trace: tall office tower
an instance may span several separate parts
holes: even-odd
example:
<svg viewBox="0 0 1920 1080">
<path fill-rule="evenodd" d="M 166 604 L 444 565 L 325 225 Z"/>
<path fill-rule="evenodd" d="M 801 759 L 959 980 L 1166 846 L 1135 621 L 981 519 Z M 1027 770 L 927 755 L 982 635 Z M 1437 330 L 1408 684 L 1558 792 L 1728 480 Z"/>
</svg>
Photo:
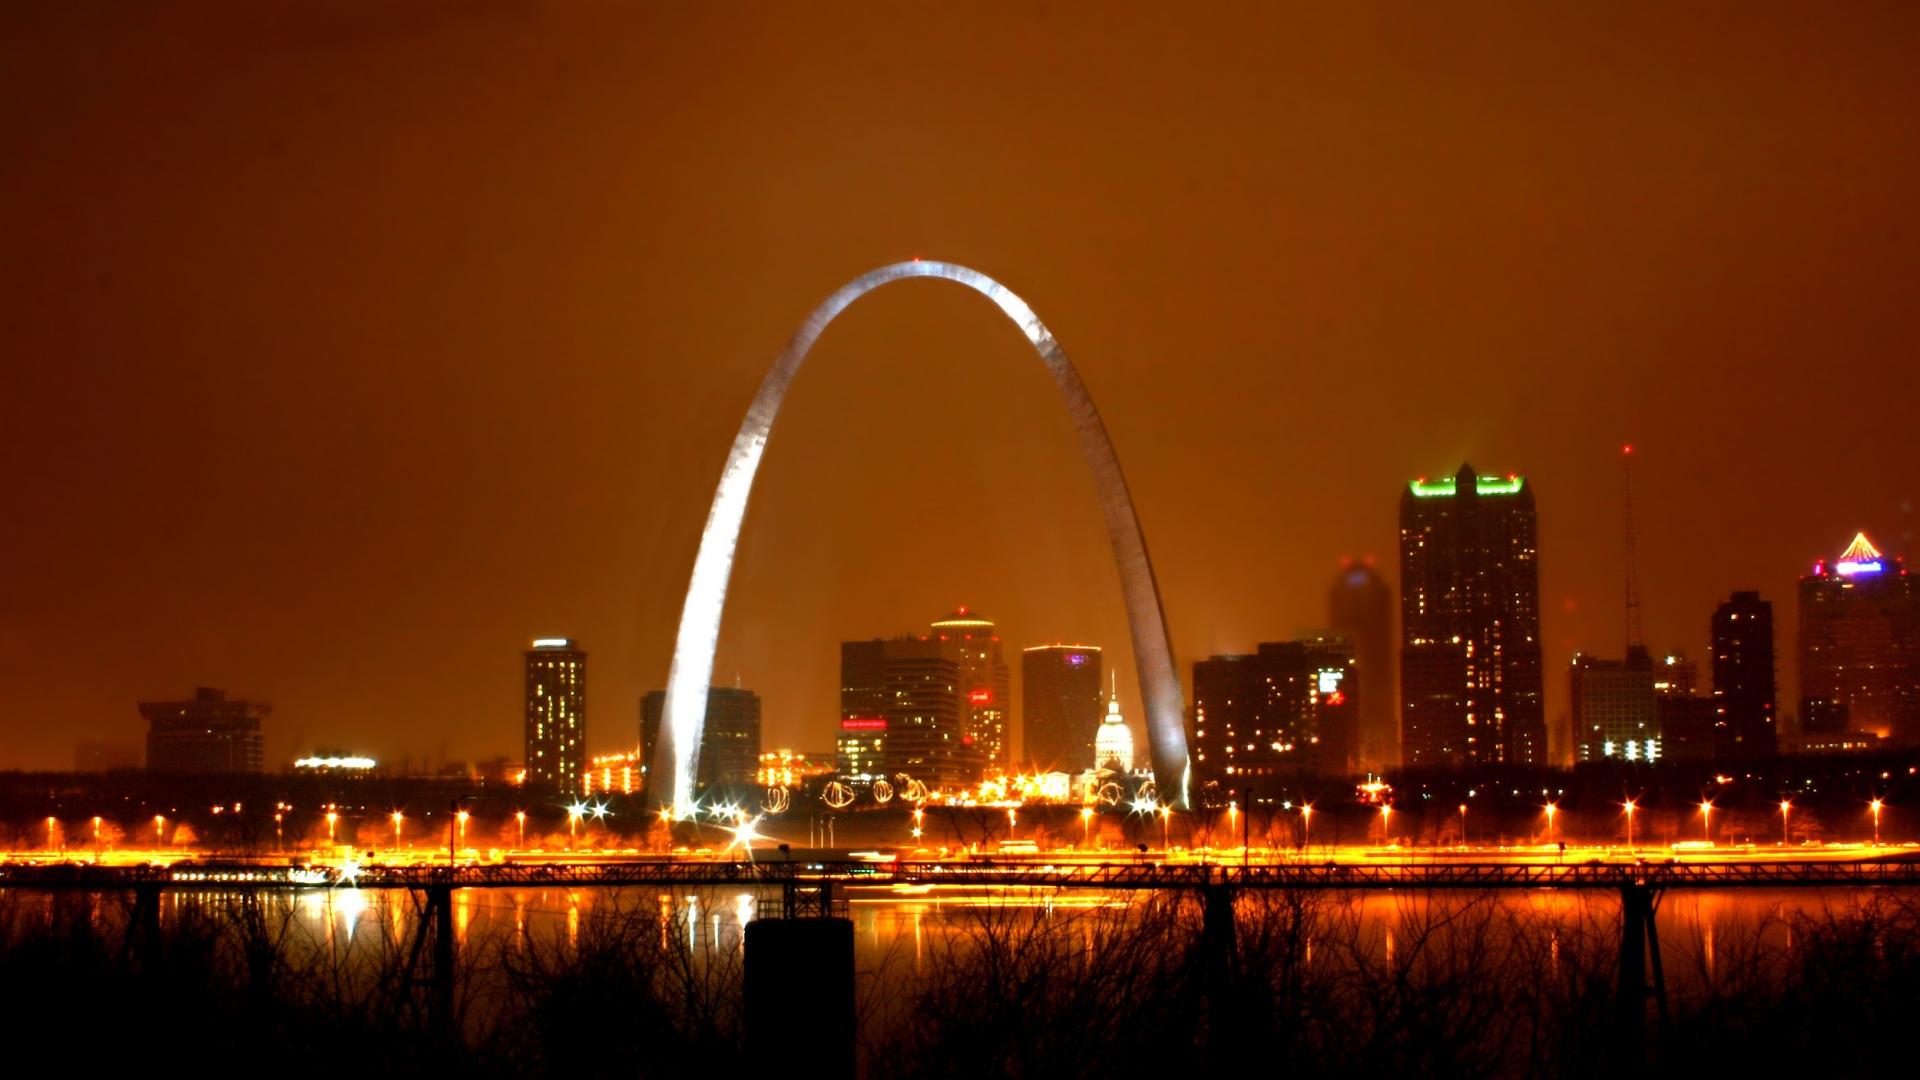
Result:
<svg viewBox="0 0 1920 1080">
<path fill-rule="evenodd" d="M 1097 646 L 1059 645 L 1033 646 L 1022 651 L 1024 760 L 1035 770 L 1078 773 L 1094 766 L 1096 736 L 1100 725 L 1103 654 Z"/>
<path fill-rule="evenodd" d="M 1722 756 L 1740 759 L 1768 757 L 1777 753 L 1775 655 L 1772 605 L 1753 591 L 1739 591 L 1716 609 L 1711 621 L 1713 694 L 1723 726 Z"/>
<path fill-rule="evenodd" d="M 1363 768 L 1378 771 L 1399 762 L 1401 746 L 1393 651 L 1391 590 L 1374 569 L 1370 557 L 1360 562 L 1345 559 L 1328 593 L 1328 625 L 1333 633 L 1353 643 L 1356 673 L 1367 681 L 1368 693 L 1357 703 L 1358 739 L 1356 755 Z"/>
<path fill-rule="evenodd" d="M 1267 694 L 1266 682 L 1253 655 L 1217 655 L 1193 663 L 1192 690 L 1192 738 L 1190 743 L 1195 783 L 1203 803 L 1225 803 L 1247 776 L 1265 776 L 1272 766 L 1265 760 L 1272 751 L 1272 740 L 1260 741 L 1265 736 L 1260 721 Z"/>
<path fill-rule="evenodd" d="M 965 703 L 962 730 L 987 771 L 1003 772 L 1011 768 L 1010 673 L 994 623 L 961 606 L 952 614 L 931 624 L 931 637 L 935 640 L 946 640 L 957 646 L 961 660 L 961 693 Z"/>
<path fill-rule="evenodd" d="M 885 640 L 845 642 L 841 643 L 840 729 L 836 739 L 836 774 L 842 780 L 852 783 L 867 783 L 885 776 L 888 694 L 886 681 Z"/>
<path fill-rule="evenodd" d="M 1521 477 L 1481 477 L 1464 464 L 1455 476 L 1435 482 L 1415 481 L 1403 492 L 1400 510 L 1402 763 L 1408 765 L 1461 765 L 1485 763 L 1549 764 L 1542 692 L 1535 501 L 1531 484 Z"/>
<path fill-rule="evenodd" d="M 761 747 L 761 701 L 755 692 L 738 687 L 709 687 L 705 720 L 696 767 L 695 792 L 702 798 L 710 792 L 730 798 L 743 798 L 756 783 Z M 643 696 L 641 711 L 641 761 L 652 762 L 664 711 L 665 691 L 655 690 Z"/>
<path fill-rule="evenodd" d="M 1578 759 L 1585 762 L 1606 759 L 1647 762 L 1655 761 L 1663 754 L 1653 662 L 1644 646 L 1629 646 L 1625 660 L 1607 660 L 1576 654 L 1571 667 L 1572 710 L 1574 730 L 1578 739 Z"/>
<path fill-rule="evenodd" d="M 525 655 L 525 705 L 524 724 L 526 785 L 533 790 L 570 795 L 583 794 L 586 763 L 586 654 L 567 638 L 537 638 Z"/>
<path fill-rule="evenodd" d="M 150 771 L 194 773 L 259 773 L 263 771 L 263 741 L 260 722 L 272 711 L 268 704 L 227 699 L 223 690 L 201 687 L 188 702 L 139 702 L 138 709 L 150 727 L 147 737 L 147 767 Z"/>
<path fill-rule="evenodd" d="M 1835 717 L 1839 727 L 1870 732 L 1903 744 L 1920 743 L 1920 585 L 1909 575 L 1902 559 L 1882 557 L 1862 532 L 1833 563 L 1817 562 L 1811 574 L 1800 579 L 1799 643 L 1801 660 L 1802 712 L 1811 732 L 1820 717 Z"/>
<path fill-rule="evenodd" d="M 1318 774 L 1340 776 L 1365 772 L 1359 761 L 1359 717 L 1366 701 L 1353 643 L 1342 637 L 1324 634 L 1295 641 L 1259 644 L 1256 659 L 1262 663 L 1267 690 L 1266 712 L 1288 741 L 1304 748 L 1306 767 Z"/>
<path fill-rule="evenodd" d="M 1224 802 L 1242 789 L 1271 792 L 1280 784 L 1318 772 L 1344 774 L 1351 771 L 1358 726 L 1354 718 L 1362 699 L 1351 645 L 1341 638 L 1319 637 L 1307 640 L 1259 644 L 1256 654 L 1216 656 L 1194 664 L 1194 768 L 1205 802 Z"/>
<path fill-rule="evenodd" d="M 843 780 L 897 779 L 902 773 L 935 789 L 956 790 L 976 783 L 983 761 L 962 729 L 966 699 L 961 693 L 961 651 L 958 643 L 930 638 L 902 637 L 897 639 L 842 643 L 842 718 L 838 752 Z"/>
</svg>

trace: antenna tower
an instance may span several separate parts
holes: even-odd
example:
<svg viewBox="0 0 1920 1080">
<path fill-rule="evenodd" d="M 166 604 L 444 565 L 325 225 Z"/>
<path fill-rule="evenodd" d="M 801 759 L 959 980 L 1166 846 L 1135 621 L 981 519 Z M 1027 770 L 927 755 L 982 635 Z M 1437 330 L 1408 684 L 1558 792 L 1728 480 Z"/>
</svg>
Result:
<svg viewBox="0 0 1920 1080">
<path fill-rule="evenodd" d="M 1625 583 L 1625 597 L 1627 640 L 1629 648 L 1643 646 L 1637 563 L 1637 545 L 1633 506 L 1632 471 L 1631 467 L 1633 448 L 1630 444 L 1623 446 L 1622 456 L 1624 487 Z"/>
</svg>

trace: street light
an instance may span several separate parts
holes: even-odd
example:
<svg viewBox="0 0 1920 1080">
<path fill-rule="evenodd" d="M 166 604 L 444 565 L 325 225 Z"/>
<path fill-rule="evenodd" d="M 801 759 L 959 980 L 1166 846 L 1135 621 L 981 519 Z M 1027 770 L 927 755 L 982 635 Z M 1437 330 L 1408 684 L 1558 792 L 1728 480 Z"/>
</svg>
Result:
<svg viewBox="0 0 1920 1080">
<path fill-rule="evenodd" d="M 1790 823 L 1791 801 L 1784 798 L 1780 803 L 1783 825 L 1783 847 L 1790 846 Z"/>
<path fill-rule="evenodd" d="M 47 846 L 50 851 L 55 845 L 56 818 L 51 815 L 46 818 L 48 841 Z"/>
<path fill-rule="evenodd" d="M 577 839 L 577 829 L 579 822 L 586 811 L 585 804 L 576 801 L 567 808 L 569 827 L 569 848 L 573 847 Z"/>
<path fill-rule="evenodd" d="M 1303 852 L 1310 852 L 1310 826 L 1313 809 L 1312 804 L 1302 803 L 1301 810 L 1303 826 L 1302 839 L 1302 846 Z"/>
<path fill-rule="evenodd" d="M 461 809 L 456 812 L 456 821 L 458 829 L 458 847 L 462 849 L 466 848 L 465 835 L 467 823 L 470 817 L 469 811 Z"/>
<path fill-rule="evenodd" d="M 163 815 L 156 814 L 154 818 L 156 837 L 156 847 L 161 846 L 164 842 L 164 831 L 165 819 Z"/>
<path fill-rule="evenodd" d="M 1093 815 L 1092 806 L 1082 807 L 1081 814 L 1083 825 L 1083 849 L 1090 847 L 1090 826 Z M 916 826 L 919 813 L 916 808 Z M 919 831 L 916 827 L 916 837 Z"/>
<path fill-rule="evenodd" d="M 1627 832 L 1627 845 L 1630 855 L 1634 848 L 1633 831 L 1633 817 L 1636 806 L 1635 800 L 1629 799 L 1624 802 L 1624 808 L 1626 816 Z"/>
<path fill-rule="evenodd" d="M 1160 809 L 1163 822 L 1163 850 L 1169 858 L 1171 854 L 1170 839 L 1170 825 L 1171 809 L 1170 805 L 1163 805 Z"/>
<path fill-rule="evenodd" d="M 525 849 L 525 825 L 527 816 L 525 810 L 517 810 L 515 816 L 518 832 L 516 850 Z"/>
<path fill-rule="evenodd" d="M 394 846 L 397 850 L 402 844 L 402 828 L 404 816 L 401 810 L 395 810 L 390 815 L 394 830 Z"/>
<path fill-rule="evenodd" d="M 1392 808 L 1390 804 L 1384 802 L 1381 807 L 1383 830 L 1382 846 L 1388 846 L 1391 840 L 1390 823 Z"/>
<path fill-rule="evenodd" d="M 97 815 L 92 818 L 92 837 L 94 846 L 98 848 L 100 844 L 100 835 L 102 818 Z"/>
<path fill-rule="evenodd" d="M 1458 808 L 1462 824 L 1461 846 L 1463 850 L 1470 848 L 1467 827 L 1468 804 L 1462 802 Z"/>
<path fill-rule="evenodd" d="M 1547 822 L 1547 841 L 1550 846 L 1554 843 L 1554 820 L 1558 809 L 1556 804 L 1550 801 L 1544 806 Z"/>
<path fill-rule="evenodd" d="M 1700 806 L 1703 824 L 1703 840 L 1711 845 L 1712 841 L 1710 823 L 1710 818 L 1713 807 L 1712 801 L 1703 799 Z"/>
<path fill-rule="evenodd" d="M 1873 844 L 1877 849 L 1880 845 L 1880 821 L 1883 804 L 1882 800 L 1877 797 L 1870 801 L 1873 823 Z"/>
<path fill-rule="evenodd" d="M 330 803 L 329 808 L 325 816 L 327 827 L 328 844 L 331 845 L 335 843 L 335 828 L 339 816 L 337 812 Z"/>
</svg>

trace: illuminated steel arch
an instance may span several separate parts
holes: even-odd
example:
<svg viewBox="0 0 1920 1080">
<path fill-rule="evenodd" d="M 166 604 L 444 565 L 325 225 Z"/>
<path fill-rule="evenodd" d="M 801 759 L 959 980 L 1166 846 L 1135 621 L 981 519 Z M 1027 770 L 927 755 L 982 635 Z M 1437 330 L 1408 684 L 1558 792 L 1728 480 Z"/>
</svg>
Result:
<svg viewBox="0 0 1920 1080">
<path fill-rule="evenodd" d="M 1181 694 L 1157 586 L 1137 518 L 1112 445 L 1085 386 L 1057 341 L 1026 303 L 1001 284 L 975 270 L 947 262 L 915 261 L 884 266 L 849 282 L 819 305 L 799 327 L 764 379 L 732 445 L 698 549 L 683 610 L 667 688 L 654 774 L 669 782 L 673 815 L 684 819 L 694 812 L 693 788 L 710 683 L 730 573 L 752 485 L 776 415 L 798 369 L 824 328 L 852 303 L 877 287 L 908 278 L 942 279 L 968 286 L 994 303 L 1025 335 L 1062 393 L 1094 477 L 1122 583 L 1148 730 L 1149 749 L 1159 790 L 1178 793 L 1175 805 L 1187 808 L 1189 765 Z"/>
</svg>

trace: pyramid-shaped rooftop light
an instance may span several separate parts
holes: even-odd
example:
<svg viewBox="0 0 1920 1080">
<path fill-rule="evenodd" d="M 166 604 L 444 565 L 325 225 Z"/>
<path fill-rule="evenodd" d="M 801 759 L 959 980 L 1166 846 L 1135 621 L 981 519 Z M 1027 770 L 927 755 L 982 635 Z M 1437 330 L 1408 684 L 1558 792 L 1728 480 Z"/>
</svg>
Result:
<svg viewBox="0 0 1920 1080">
<path fill-rule="evenodd" d="M 1875 549 L 1863 532 L 1858 532 L 1835 565 L 1835 572 L 1843 576 L 1850 576 L 1861 573 L 1879 573 L 1883 568 L 1880 552 Z"/>
</svg>

